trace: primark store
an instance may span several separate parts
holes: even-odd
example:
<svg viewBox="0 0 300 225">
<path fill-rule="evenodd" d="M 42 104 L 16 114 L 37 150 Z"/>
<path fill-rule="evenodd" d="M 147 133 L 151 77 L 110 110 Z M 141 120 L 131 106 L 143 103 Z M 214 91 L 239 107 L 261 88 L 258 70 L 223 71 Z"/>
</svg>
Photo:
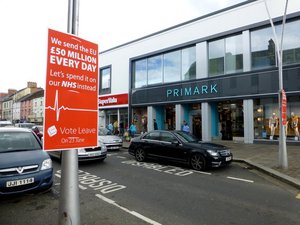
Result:
<svg viewBox="0 0 300 225">
<path fill-rule="evenodd" d="M 268 141 L 277 140 L 279 133 L 279 106 L 278 101 L 279 79 L 278 61 L 276 51 L 276 40 L 264 2 L 260 0 L 251 0 L 230 7 L 192 20 L 124 44 L 100 53 L 100 83 L 103 78 L 101 74 L 109 68 L 109 74 L 105 73 L 106 78 L 110 82 L 106 90 L 99 89 L 99 97 L 103 93 L 114 95 L 122 93 L 128 93 L 128 123 L 134 123 L 140 133 L 154 129 L 153 121 L 156 120 L 159 129 L 181 129 L 183 121 L 187 122 L 193 134 L 206 141 L 216 139 L 241 141 L 247 143 L 264 140 Z M 284 26 L 283 51 L 283 85 L 287 98 L 287 141 L 298 143 L 300 124 L 300 0 L 289 0 L 285 25 L 283 26 L 283 16 L 285 4 L 285 0 L 277 0 L 269 3 L 268 8 L 274 24 L 274 30 L 279 41 L 282 30 Z"/>
</svg>

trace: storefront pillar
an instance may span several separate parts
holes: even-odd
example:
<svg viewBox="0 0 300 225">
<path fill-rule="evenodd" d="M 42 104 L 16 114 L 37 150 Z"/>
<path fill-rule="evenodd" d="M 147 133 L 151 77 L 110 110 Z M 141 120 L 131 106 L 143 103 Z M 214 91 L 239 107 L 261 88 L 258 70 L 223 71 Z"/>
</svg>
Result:
<svg viewBox="0 0 300 225">
<path fill-rule="evenodd" d="M 249 100 L 243 100 L 244 119 L 244 143 L 251 143 L 252 145 L 254 138 L 254 131 L 253 106 L 253 100 L 251 99 Z"/>
<path fill-rule="evenodd" d="M 181 130 L 182 122 L 184 119 L 184 108 L 181 104 L 177 104 L 175 107 L 176 123 L 176 130 Z"/>
<path fill-rule="evenodd" d="M 211 141 L 212 139 L 212 134 L 211 136 L 212 128 L 212 124 L 211 111 L 211 107 L 208 102 L 205 102 L 201 103 L 202 121 L 202 140 L 205 141 Z"/>
<path fill-rule="evenodd" d="M 154 118 L 155 120 L 156 116 L 156 111 L 154 107 L 150 106 L 148 106 L 147 109 L 147 119 L 148 117 L 147 123 L 148 131 L 154 130 L 153 121 Z"/>
</svg>

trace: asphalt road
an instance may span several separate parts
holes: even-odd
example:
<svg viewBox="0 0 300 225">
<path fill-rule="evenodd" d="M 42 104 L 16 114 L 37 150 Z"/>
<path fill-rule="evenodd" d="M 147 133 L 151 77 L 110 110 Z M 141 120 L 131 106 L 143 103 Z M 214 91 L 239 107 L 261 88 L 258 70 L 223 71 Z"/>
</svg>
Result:
<svg viewBox="0 0 300 225">
<path fill-rule="evenodd" d="M 227 225 L 241 224 L 246 225 L 270 224 L 275 225 L 293 225 L 300 224 L 300 200 L 296 198 L 297 190 L 285 185 L 243 165 L 234 163 L 226 168 L 209 170 L 204 173 L 194 171 L 184 166 L 155 161 L 149 161 L 145 163 L 137 163 L 133 157 L 128 155 L 126 149 L 118 152 L 110 152 L 108 157 L 103 163 L 95 162 L 79 164 L 79 176 L 81 224 L 123 225 L 128 224 L 133 225 L 137 224 L 208 225 L 214 225 L 218 224 Z M 57 217 L 59 201 L 60 175 L 60 163 L 54 160 L 55 176 L 55 184 L 50 192 L 0 199 L 0 225 L 40 225 L 53 225 L 58 223 Z"/>
</svg>

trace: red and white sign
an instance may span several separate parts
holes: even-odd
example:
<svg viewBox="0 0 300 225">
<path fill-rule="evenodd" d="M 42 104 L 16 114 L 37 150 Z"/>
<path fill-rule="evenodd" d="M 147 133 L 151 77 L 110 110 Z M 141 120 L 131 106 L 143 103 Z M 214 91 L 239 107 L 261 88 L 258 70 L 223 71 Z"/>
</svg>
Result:
<svg viewBox="0 0 300 225">
<path fill-rule="evenodd" d="M 98 45 L 87 41 L 73 35 L 59 32 L 49 29 L 48 34 L 48 47 L 47 70 L 45 96 L 44 145 L 44 150 L 58 150 L 85 147 L 92 147 L 97 146 L 98 142 Z"/>
<path fill-rule="evenodd" d="M 282 122 L 283 126 L 285 126 L 287 122 L 287 115 L 286 111 L 287 105 L 287 100 L 285 91 L 282 89 Z"/>
<path fill-rule="evenodd" d="M 106 106 L 112 106 L 128 104 L 128 95 L 127 93 L 125 94 L 119 94 L 115 95 L 103 96 L 99 97 L 98 101 L 99 105 L 99 108 Z"/>
</svg>

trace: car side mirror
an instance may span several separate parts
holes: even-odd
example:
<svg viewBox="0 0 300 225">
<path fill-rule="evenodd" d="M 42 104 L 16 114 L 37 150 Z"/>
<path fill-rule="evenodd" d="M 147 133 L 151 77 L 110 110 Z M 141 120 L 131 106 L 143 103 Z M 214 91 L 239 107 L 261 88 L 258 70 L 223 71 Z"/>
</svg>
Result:
<svg viewBox="0 0 300 225">
<path fill-rule="evenodd" d="M 173 139 L 172 144 L 177 146 L 181 143 L 177 140 L 174 140 Z"/>
</svg>

